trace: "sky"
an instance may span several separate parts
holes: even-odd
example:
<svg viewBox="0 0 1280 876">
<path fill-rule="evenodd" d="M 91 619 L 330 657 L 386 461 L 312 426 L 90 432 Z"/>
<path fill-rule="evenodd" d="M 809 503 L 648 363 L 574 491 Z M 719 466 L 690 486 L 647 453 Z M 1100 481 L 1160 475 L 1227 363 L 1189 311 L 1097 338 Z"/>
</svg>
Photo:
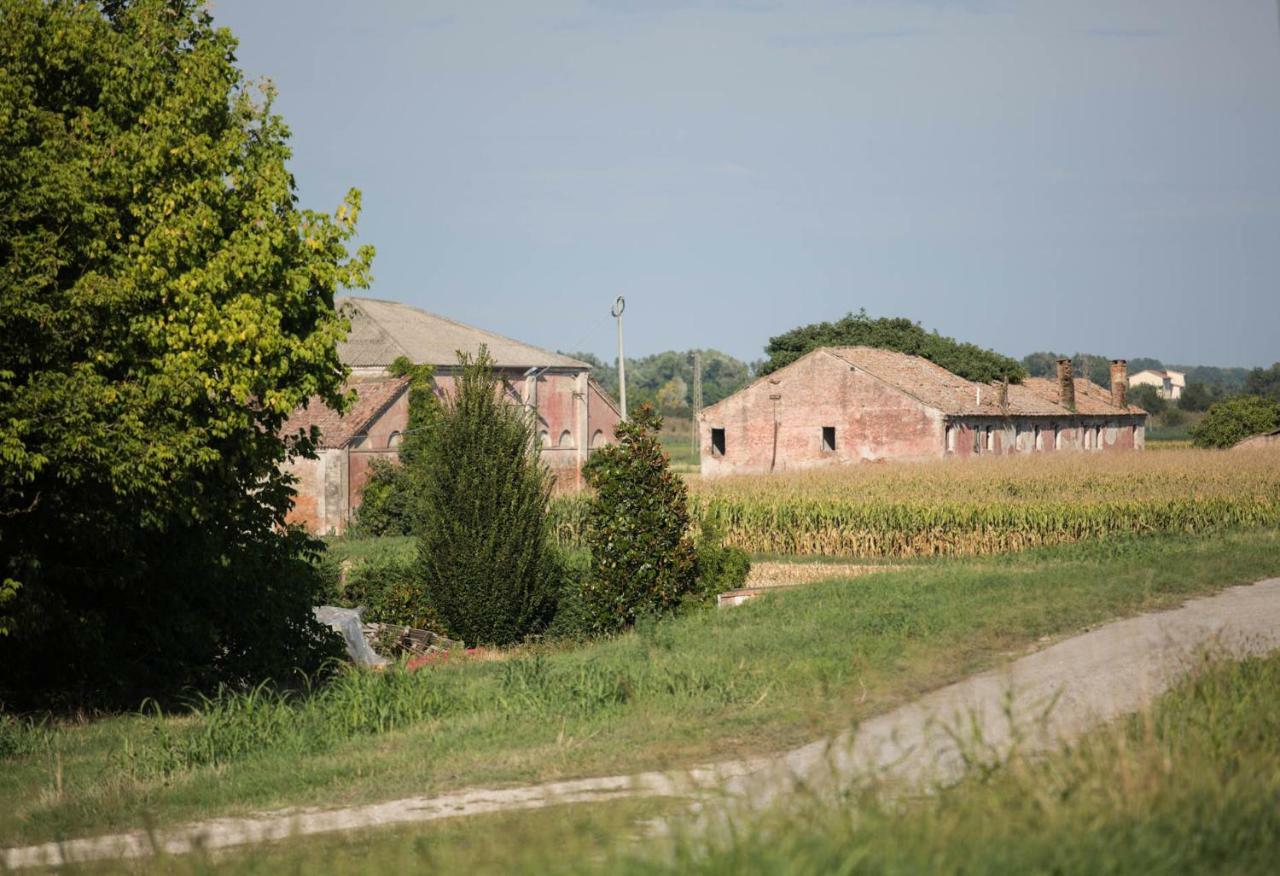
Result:
<svg viewBox="0 0 1280 876">
<path fill-rule="evenodd" d="M 370 296 L 397 300 L 549 348 L 615 355 L 612 301 L 624 295 L 627 356 L 707 346 L 755 361 L 772 334 L 865 308 L 872 316 L 907 316 L 930 329 L 1019 357 L 1034 350 L 1156 357 L 1171 363 L 1255 366 L 1280 360 L 1280 23 L 1274 0 L 819 0 L 213 0 L 214 19 L 240 37 L 239 63 L 250 78 L 269 77 L 280 91 L 276 106 L 294 131 L 292 167 L 302 206 L 333 211 L 351 186 L 362 190 L 361 240 L 377 248 Z"/>
</svg>

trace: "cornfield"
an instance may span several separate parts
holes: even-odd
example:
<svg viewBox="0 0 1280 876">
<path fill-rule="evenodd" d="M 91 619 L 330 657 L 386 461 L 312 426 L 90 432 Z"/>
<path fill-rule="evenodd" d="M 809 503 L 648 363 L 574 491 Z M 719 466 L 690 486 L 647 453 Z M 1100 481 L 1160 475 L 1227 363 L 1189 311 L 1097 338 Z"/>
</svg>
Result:
<svg viewBox="0 0 1280 876">
<path fill-rule="evenodd" d="M 729 543 L 755 553 L 860 557 L 901 557 L 990 554 L 1139 532 L 1198 532 L 1218 528 L 1280 526 L 1280 451 L 1266 449 L 1230 452 L 1193 450 L 1107 455 L 1070 454 L 857 466 L 791 474 L 690 480 L 690 492 L 697 518 L 718 528 Z M 563 544 L 576 544 L 585 518 L 586 501 L 578 497 L 557 504 L 557 534 Z"/>
</svg>

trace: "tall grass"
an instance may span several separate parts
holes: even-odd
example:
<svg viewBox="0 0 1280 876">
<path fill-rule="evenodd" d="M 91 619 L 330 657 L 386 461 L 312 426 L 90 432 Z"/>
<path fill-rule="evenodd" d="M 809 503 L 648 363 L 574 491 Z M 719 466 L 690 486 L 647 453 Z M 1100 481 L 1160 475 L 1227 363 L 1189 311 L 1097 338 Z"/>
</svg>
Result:
<svg viewBox="0 0 1280 876">
<path fill-rule="evenodd" d="M 1207 662 L 1193 678 L 1163 697 L 1148 711 L 1096 732 L 1050 756 L 1016 756 L 994 770 L 977 769 L 965 780 L 936 794 L 904 800 L 869 791 L 856 793 L 841 805 L 817 803 L 738 824 L 728 842 L 692 838 L 680 845 L 675 862 L 635 859 L 608 867 L 611 872 L 728 874 L 817 873 L 1143 873 L 1274 873 L 1280 858 L 1280 655 L 1242 661 Z"/>
<path fill-rule="evenodd" d="M 728 832 L 688 832 L 688 802 L 596 804 L 521 814 L 469 818 L 409 829 L 309 838 L 212 858 L 201 855 L 157 860 L 130 868 L 135 872 L 205 874 L 303 872 L 354 874 L 433 870 L 474 873 L 529 872 L 564 874 L 890 874 L 1097 874 L 1274 873 L 1280 847 L 1280 655 L 1237 662 L 1206 660 L 1190 678 L 1147 709 L 1047 755 L 1015 756 L 994 766 L 978 761 L 960 782 L 930 794 L 907 796 L 868 783 L 843 795 L 791 798 L 769 812 L 733 819 Z M 647 833 L 654 814 L 675 828 L 675 840 L 656 840 Z"/>
<path fill-rule="evenodd" d="M 211 697 L 184 713 L 123 718 L 57 727 L 52 750 L 8 757 L 0 771 L 0 842 L 32 841 L 135 826 L 148 818 L 159 824 L 238 810 L 439 792 L 471 785 L 614 773 L 751 755 L 811 740 L 998 661 L 1040 639 L 1132 612 L 1174 604 L 1187 596 L 1280 573 L 1280 541 L 1275 533 L 1258 532 L 1192 539 L 1163 536 L 1114 540 L 988 559 L 929 564 L 873 576 L 819 583 L 762 598 L 735 609 L 698 612 L 670 620 L 643 621 L 634 632 L 573 649 L 527 647 L 498 660 L 461 660 L 414 672 L 340 673 L 327 685 L 291 693 L 266 688 Z M 61 793 L 45 795 L 59 762 Z"/>
</svg>

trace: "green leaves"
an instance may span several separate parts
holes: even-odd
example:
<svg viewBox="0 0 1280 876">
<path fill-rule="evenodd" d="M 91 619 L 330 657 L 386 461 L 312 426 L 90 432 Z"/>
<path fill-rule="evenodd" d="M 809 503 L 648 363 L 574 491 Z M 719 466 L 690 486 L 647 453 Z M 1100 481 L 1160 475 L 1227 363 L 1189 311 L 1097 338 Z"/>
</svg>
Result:
<svg viewBox="0 0 1280 876">
<path fill-rule="evenodd" d="M 252 554 L 271 567 L 285 543 L 279 536 L 291 494 L 281 463 L 314 450 L 311 435 L 279 436 L 288 413 L 312 396 L 341 409 L 345 371 L 335 349 L 346 328 L 332 304 L 338 288 L 367 284 L 372 249 L 348 252 L 361 205 L 353 190 L 332 216 L 296 208 L 287 126 L 271 109 L 272 89 L 253 87 L 234 64 L 235 39 L 193 1 L 149 0 L 103 4 L 0 0 L 0 274 L 0 573 L 24 585 L 8 603 L 20 634 L 39 638 L 42 625 L 87 632 L 71 644 L 106 649 L 94 629 L 115 629 L 128 610 L 175 596 L 169 609 L 181 617 L 195 600 L 179 598 L 185 587 L 229 587 L 226 557 Z M 183 552 L 198 580 L 161 578 L 170 551 Z M 59 660 L 67 675 L 103 673 L 106 660 L 86 655 L 84 664 Z M 227 627 L 202 656 L 243 653 Z"/>
<path fill-rule="evenodd" d="M 892 350 L 925 358 L 968 380 L 985 383 L 1005 378 L 1017 383 L 1027 374 L 1016 360 L 986 349 L 931 332 L 905 318 L 871 318 L 862 310 L 855 314 L 849 314 L 834 323 L 817 323 L 797 328 L 770 339 L 765 351 L 769 358 L 760 369 L 760 374 L 767 374 L 789 364 L 814 349 L 825 346 L 866 346 Z"/>
<path fill-rule="evenodd" d="M 1227 448 L 1250 436 L 1266 433 L 1280 428 L 1280 403 L 1256 396 L 1239 396 L 1215 403 L 1210 407 L 1203 420 L 1190 430 L 1194 446 L 1208 448 Z"/>
<path fill-rule="evenodd" d="M 484 346 L 476 357 L 459 353 L 459 364 L 443 394 L 443 403 L 434 421 L 417 433 L 419 443 L 404 461 L 413 487 L 420 491 L 418 526 L 420 580 L 427 598 L 451 633 L 471 644 L 509 644 L 545 627 L 554 612 L 561 576 L 557 557 L 548 543 L 547 509 L 552 482 L 550 474 L 535 451 L 534 423 L 524 408 L 504 400 L 506 385 L 495 372 Z"/>
<path fill-rule="evenodd" d="M 631 419 L 619 424 L 615 433 L 619 443 L 595 450 L 583 471 L 588 482 L 596 491 L 588 517 L 586 540 L 592 555 L 592 576 L 583 586 L 582 597 L 595 620 L 599 632 L 629 626 L 641 614 L 676 610 L 685 595 L 695 591 L 697 584 L 697 556 L 688 532 L 690 523 L 686 486 L 672 471 L 656 437 L 662 421 L 648 406 L 641 406 Z"/>
</svg>

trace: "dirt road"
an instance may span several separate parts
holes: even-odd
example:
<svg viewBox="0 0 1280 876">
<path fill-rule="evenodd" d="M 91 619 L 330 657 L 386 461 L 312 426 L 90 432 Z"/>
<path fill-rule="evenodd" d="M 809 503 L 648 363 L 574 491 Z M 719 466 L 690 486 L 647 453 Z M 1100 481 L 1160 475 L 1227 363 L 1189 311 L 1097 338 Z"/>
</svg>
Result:
<svg viewBox="0 0 1280 876">
<path fill-rule="evenodd" d="M 417 797 L 340 809 L 288 809 L 250 817 L 209 820 L 148 834 L 140 831 L 4 850 L 4 866 L 12 868 L 148 855 L 158 846 L 173 854 L 264 842 L 294 836 L 404 824 L 569 803 L 610 800 L 642 796 L 690 796 L 707 812 L 723 812 L 725 807 L 770 805 L 803 785 L 809 790 L 843 783 L 870 770 L 888 778 L 909 781 L 944 781 L 960 773 L 960 750 L 950 728 L 963 725 L 967 737 L 979 734 L 985 746 L 998 756 L 1018 734 L 1023 749 L 1050 746 L 1120 715 L 1139 710 L 1189 670 L 1203 647 L 1238 657 L 1280 649 L 1280 579 L 1271 579 L 1188 602 L 1180 608 L 1109 623 L 1021 658 L 1004 667 L 942 688 L 909 705 L 862 723 L 855 731 L 777 755 L 710 765 L 688 771 L 594 778 L 515 788 L 466 790 L 432 797 Z"/>
</svg>

